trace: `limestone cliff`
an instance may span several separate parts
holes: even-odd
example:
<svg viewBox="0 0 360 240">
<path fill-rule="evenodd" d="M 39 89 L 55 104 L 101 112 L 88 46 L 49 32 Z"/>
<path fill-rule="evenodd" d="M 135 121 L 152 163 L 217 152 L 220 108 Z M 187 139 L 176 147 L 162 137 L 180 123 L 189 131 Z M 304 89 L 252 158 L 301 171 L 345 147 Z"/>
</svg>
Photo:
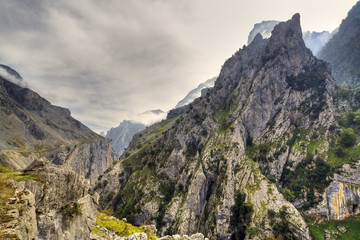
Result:
<svg viewBox="0 0 360 240">
<path fill-rule="evenodd" d="M 298 211 L 288 200 L 288 195 L 279 193 L 283 187 L 293 187 L 286 184 L 291 172 L 295 172 L 308 161 L 313 162 L 313 158 L 327 151 L 329 144 L 325 137 L 331 138 L 333 134 L 329 129 L 331 125 L 336 124 L 334 100 L 335 85 L 326 63 L 315 58 L 303 42 L 300 24 L 300 17 L 297 13 L 291 20 L 281 23 L 275 27 L 269 39 L 264 39 L 258 34 L 249 46 L 241 49 L 225 62 L 213 89 L 184 108 L 182 114 L 152 126 L 136 135 L 120 162 L 111 169 L 98 181 L 96 189 L 102 193 L 101 206 L 113 208 L 117 216 L 124 217 L 137 224 L 148 222 L 156 223 L 160 233 L 172 233 L 189 234 L 200 232 L 212 239 L 248 238 L 255 239 L 264 239 L 268 237 L 284 237 L 290 239 L 309 239 L 309 233 L 305 223 Z M 321 133 L 316 139 L 317 146 L 321 144 L 321 149 L 310 148 L 314 142 L 307 138 L 303 132 L 310 135 L 313 131 Z M 314 171 L 318 171 L 322 162 L 310 164 L 305 166 L 313 166 Z M 312 154 L 310 159 L 302 148 L 308 149 Z M 299 194 L 295 197 L 300 201 L 305 197 Z M 310 189 L 302 189 L 305 196 Z M 317 188 L 312 190 L 320 192 L 323 188 Z M 286 226 L 279 232 L 279 225 Z"/>
<path fill-rule="evenodd" d="M 15 207 L 12 214 L 15 219 L 6 225 L 11 225 L 2 233 L 17 239 L 52 239 L 56 240 L 81 239 L 90 239 L 90 233 L 95 225 L 98 195 L 96 194 L 91 197 L 88 193 L 89 185 L 85 179 L 71 170 L 67 169 L 63 169 L 51 164 L 45 160 L 36 160 L 25 169 L 25 173 L 33 176 L 37 176 L 40 181 L 33 181 L 13 182 L 14 186 L 16 190 L 14 199 L 10 199 L 9 205 Z"/>
</svg>

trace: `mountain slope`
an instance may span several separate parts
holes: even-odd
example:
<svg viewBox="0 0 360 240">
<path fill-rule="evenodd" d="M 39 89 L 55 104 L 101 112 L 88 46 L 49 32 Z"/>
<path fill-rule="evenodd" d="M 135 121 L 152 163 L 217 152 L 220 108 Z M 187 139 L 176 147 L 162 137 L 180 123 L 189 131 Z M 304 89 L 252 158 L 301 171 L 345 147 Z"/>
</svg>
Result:
<svg viewBox="0 0 360 240">
<path fill-rule="evenodd" d="M 297 138 L 299 129 L 314 132 L 324 129 L 321 138 L 327 139 L 332 134 L 328 129 L 335 121 L 334 114 L 336 110 L 333 104 L 335 85 L 326 63 L 315 58 L 303 42 L 299 16 L 297 13 L 290 21 L 281 23 L 275 27 L 269 39 L 263 39 L 259 33 L 249 46 L 240 50 L 225 62 L 213 89 L 207 94 L 185 107 L 183 114 L 154 125 L 135 135 L 133 140 L 120 163 L 115 165 L 111 171 L 104 175 L 102 179 L 117 179 L 104 185 L 104 180 L 99 181 L 97 187 L 104 197 L 101 202 L 102 206 L 114 208 L 117 217 L 126 217 L 133 223 L 154 222 L 162 233 L 178 232 L 182 234 L 201 232 L 212 239 L 243 239 L 245 236 L 263 238 L 269 237 L 293 239 L 310 239 L 309 233 L 305 223 L 298 211 L 279 191 L 288 173 L 295 170 L 299 164 L 306 160 L 306 152 L 293 146 L 299 144 L 301 139 Z M 321 194 L 324 188 L 315 188 Z M 304 148 L 311 145 L 304 142 Z M 296 196 L 302 201 L 304 196 Z M 286 171 L 288 164 L 292 169 Z M 279 182 L 278 188 L 273 182 Z M 307 187 L 303 192 L 308 193 Z M 323 152 L 328 151 L 325 146 Z"/>
<path fill-rule="evenodd" d="M 47 100 L 41 97 L 30 89 L 19 86 L 1 77 L 0 78 L 0 154 L 0 162 L 16 169 L 23 169 L 35 159 L 42 156 L 46 157 L 54 163 L 60 165 L 69 165 L 79 173 L 93 181 L 108 168 L 113 160 L 117 158 L 111 147 L 111 142 L 93 132 L 88 128 L 72 117 L 69 110 L 59 107 L 51 105 Z"/>
<path fill-rule="evenodd" d="M 337 82 L 342 83 L 351 87 L 358 87 L 360 84 L 360 24 L 360 2 L 357 3 L 349 12 L 347 17 L 342 22 L 339 29 L 338 33 L 334 35 L 334 36 L 318 54 L 320 58 L 330 63 L 332 70 L 333 75 Z"/>
</svg>

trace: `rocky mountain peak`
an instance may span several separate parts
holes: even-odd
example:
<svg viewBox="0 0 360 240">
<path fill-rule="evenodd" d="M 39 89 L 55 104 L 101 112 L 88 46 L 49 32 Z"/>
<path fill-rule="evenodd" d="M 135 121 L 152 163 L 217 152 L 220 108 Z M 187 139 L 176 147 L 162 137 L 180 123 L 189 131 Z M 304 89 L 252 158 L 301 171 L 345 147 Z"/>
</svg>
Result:
<svg viewBox="0 0 360 240">
<path fill-rule="evenodd" d="M 300 52 L 304 53 L 308 53 L 304 42 L 302 36 L 302 31 L 300 23 L 300 14 L 296 13 L 291 19 L 286 22 L 282 22 L 275 26 L 272 32 L 272 35 L 269 42 L 268 46 L 270 52 L 280 51 L 284 48 L 291 49 L 296 49 Z"/>
</svg>

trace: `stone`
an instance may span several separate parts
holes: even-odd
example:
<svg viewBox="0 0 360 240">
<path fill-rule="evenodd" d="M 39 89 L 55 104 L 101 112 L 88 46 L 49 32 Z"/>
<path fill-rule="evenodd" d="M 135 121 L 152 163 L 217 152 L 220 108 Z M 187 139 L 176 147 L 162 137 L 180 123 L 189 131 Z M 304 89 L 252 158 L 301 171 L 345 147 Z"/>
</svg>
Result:
<svg viewBox="0 0 360 240">
<path fill-rule="evenodd" d="M 339 231 L 340 232 L 343 234 L 345 234 L 347 232 L 347 228 L 344 226 L 337 226 L 337 228 Z"/>
</svg>

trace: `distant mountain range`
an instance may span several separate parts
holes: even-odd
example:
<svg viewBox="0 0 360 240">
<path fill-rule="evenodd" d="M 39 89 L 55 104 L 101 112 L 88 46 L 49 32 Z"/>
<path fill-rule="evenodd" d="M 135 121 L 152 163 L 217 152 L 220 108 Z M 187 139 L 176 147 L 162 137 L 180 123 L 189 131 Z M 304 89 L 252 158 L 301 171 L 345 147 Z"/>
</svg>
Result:
<svg viewBox="0 0 360 240">
<path fill-rule="evenodd" d="M 118 127 L 111 128 L 106 134 L 106 138 L 108 138 L 112 140 L 113 146 L 121 156 L 122 152 L 123 153 L 125 148 L 127 148 L 134 135 L 138 132 L 146 128 L 146 125 L 141 123 L 137 123 L 129 120 L 123 120 L 119 125 Z"/>
<path fill-rule="evenodd" d="M 127 148 L 134 135 L 138 132 L 144 129 L 149 125 L 154 123 L 160 121 L 165 118 L 166 114 L 162 110 L 158 109 L 156 110 L 149 110 L 145 112 L 138 115 L 136 119 L 132 120 L 124 120 L 116 127 L 110 129 L 106 134 L 106 138 L 111 139 L 113 146 L 121 156 L 122 152 L 123 154 L 125 148 Z"/>
</svg>

